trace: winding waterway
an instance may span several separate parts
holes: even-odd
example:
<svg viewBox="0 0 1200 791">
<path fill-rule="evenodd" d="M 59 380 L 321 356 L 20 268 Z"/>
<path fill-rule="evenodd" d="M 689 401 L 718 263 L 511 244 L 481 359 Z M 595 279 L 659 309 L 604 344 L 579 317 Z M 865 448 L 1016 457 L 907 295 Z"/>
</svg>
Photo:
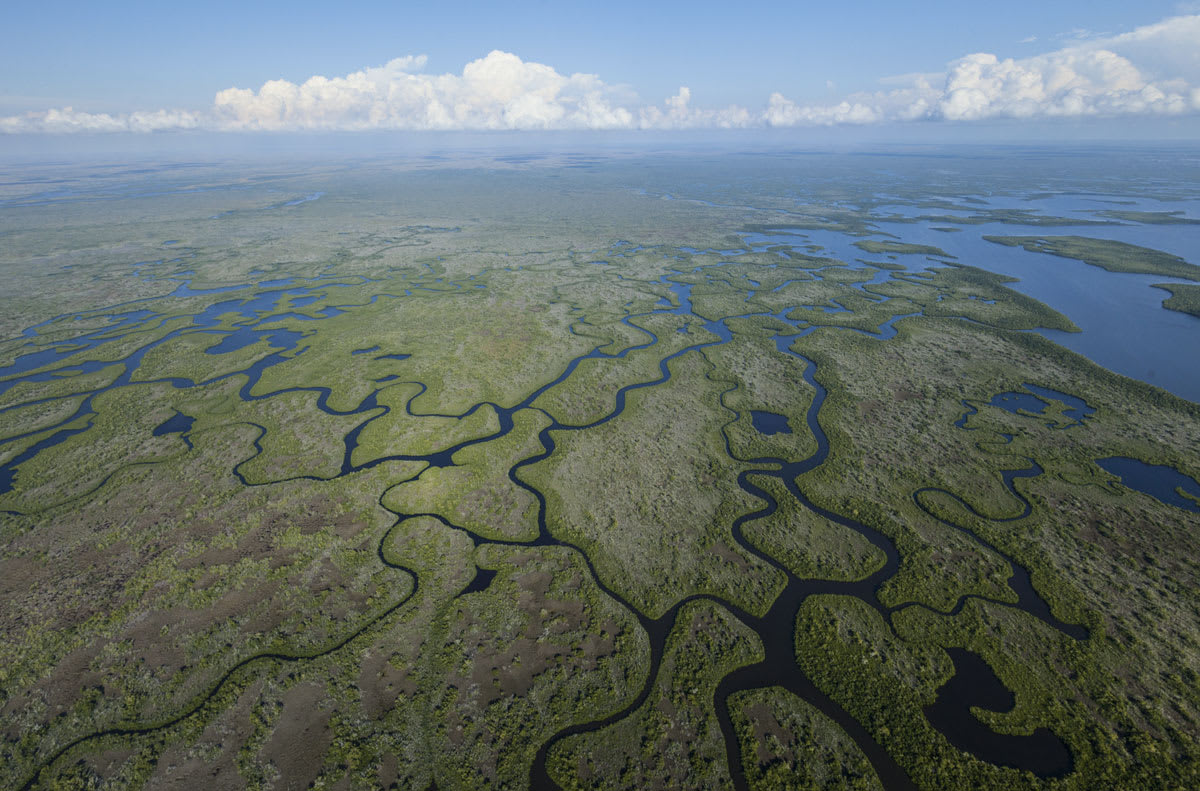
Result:
<svg viewBox="0 0 1200 791">
<path fill-rule="evenodd" d="M 521 469 L 549 457 L 556 449 L 555 434 L 594 429 L 622 415 L 629 392 L 669 382 L 671 360 L 730 342 L 733 336 L 724 319 L 702 320 L 692 312 L 691 285 L 674 280 L 680 273 L 661 278 L 675 299 L 650 313 L 626 316 L 622 322 L 645 333 L 647 340 L 610 354 L 598 346 L 570 361 L 557 376 L 511 407 L 484 401 L 453 417 L 463 419 L 488 406 L 498 415 L 499 430 L 430 454 L 393 454 L 355 464 L 351 461 L 362 430 L 389 410 L 378 403 L 378 388 L 351 410 L 341 411 L 329 407 L 330 388 L 315 385 L 260 394 L 251 393 L 267 367 L 285 362 L 309 334 L 257 327 L 281 317 L 273 312 L 285 296 L 303 299 L 339 285 L 333 281 L 301 286 L 275 281 L 250 299 L 219 302 L 195 313 L 192 326 L 170 331 L 118 361 L 125 369 L 112 383 L 86 394 L 76 412 L 0 470 L 0 494 L 10 488 L 22 462 L 90 427 L 68 427 L 91 414 L 91 401 L 99 393 L 129 384 L 146 352 L 187 331 L 214 334 L 210 354 L 228 353 L 264 339 L 274 350 L 247 367 L 200 383 L 180 378 L 154 380 L 189 389 L 237 375 L 247 378 L 237 393 L 246 402 L 298 391 L 317 392 L 316 407 L 328 415 L 372 414 L 345 435 L 341 476 L 394 460 L 422 461 L 434 467 L 452 466 L 454 454 L 466 447 L 496 439 L 513 430 L 515 412 L 530 408 L 540 395 L 566 380 L 586 359 L 617 359 L 658 345 L 659 337 L 637 323 L 646 316 L 669 313 L 698 319 L 715 339 L 689 345 L 658 360 L 658 377 L 619 388 L 612 412 L 586 425 L 565 425 L 547 413 L 550 423 L 538 434 L 543 451 L 513 464 L 507 477 L 530 492 L 538 502 L 538 536 L 528 543 L 492 540 L 465 530 L 476 544 L 570 547 L 581 554 L 599 590 L 633 614 L 648 637 L 651 656 L 644 685 L 622 708 L 601 719 L 565 727 L 540 746 L 530 772 L 530 785 L 540 791 L 557 787 L 545 766 L 550 751 L 568 737 L 601 729 L 637 711 L 654 689 L 667 637 L 682 606 L 701 598 L 718 603 L 757 635 L 764 659 L 729 674 L 718 683 L 714 703 L 735 788 L 747 789 L 741 750 L 728 708 L 730 695 L 771 685 L 788 689 L 838 725 L 858 746 L 888 791 L 915 787 L 903 769 L 872 735 L 803 672 L 797 661 L 794 635 L 798 610 L 809 596 L 832 594 L 855 597 L 869 605 L 890 625 L 892 614 L 912 604 L 887 607 L 879 601 L 879 588 L 899 571 L 900 556 L 892 539 L 867 525 L 813 503 L 795 481 L 824 462 L 831 450 L 819 418 L 827 396 L 817 364 L 791 349 L 792 342 L 818 326 L 786 319 L 786 309 L 773 316 L 798 330 L 774 339 L 778 350 L 804 363 L 803 378 L 814 394 L 804 421 L 817 446 L 811 457 L 799 460 L 766 457 L 737 460 L 754 466 L 738 475 L 738 485 L 763 505 L 735 520 L 729 528 L 738 545 L 785 575 L 786 587 L 761 617 L 716 597 L 698 594 L 679 601 L 660 617 L 651 619 L 606 585 L 583 550 L 554 536 L 546 525 L 546 495 L 520 478 Z M 799 505 L 860 535 L 885 556 L 883 566 L 862 580 L 843 582 L 800 577 L 744 537 L 742 525 L 775 513 L 779 503 L 756 482 L 762 478 L 776 478 Z M 928 720 L 955 745 L 988 761 L 1020 766 L 1047 777 L 1070 771 L 1071 753 L 1048 746 L 1054 734 L 1037 732 L 1039 760 L 1030 763 L 1012 756 L 1015 738 L 993 732 L 967 713 L 950 713 L 946 702 Z M 0 392 L 23 380 L 38 381 L 53 373 L 98 370 L 93 363 L 72 365 L 69 359 L 81 349 L 112 341 L 141 324 L 162 321 L 158 313 L 142 311 L 109 314 L 113 323 L 76 341 L 20 356 L 0 374 L 15 377 L 0 384 Z M 412 592 L 359 629 L 321 651 L 299 655 L 268 653 L 248 658 L 229 669 L 197 703 L 174 719 L 151 727 L 116 727 L 78 738 L 45 758 L 44 768 L 74 748 L 107 735 L 134 735 L 170 727 L 203 708 L 238 671 L 254 662 L 293 662 L 338 650 L 410 600 L 420 582 L 418 573 L 404 568 L 414 579 Z M 1058 620 L 1033 586 L 1028 570 L 970 529 L 938 519 L 1009 563 L 1015 603 L 984 599 L 1021 610 L 1076 640 L 1088 639 L 1087 629 Z M 1043 473 L 1031 458 L 1027 468 L 1004 471 L 1001 477 L 1010 494 L 1024 505 L 1020 519 L 1032 508 L 1013 482 Z M 1037 412 L 1054 391 L 1012 394 L 1012 405 Z M 767 433 L 796 430 L 781 415 L 754 415 L 755 426 Z M 156 428 L 154 434 L 178 433 L 186 439 L 192 418 L 178 413 Z M 894 323 L 915 313 L 888 318 L 873 332 L 844 328 L 885 342 L 896 335 Z M 496 572 L 481 569 L 460 596 L 487 590 Z M 332 310 L 353 310 L 353 305 L 339 305 L 311 315 L 283 314 L 318 324 Z M 957 498 L 944 490 L 922 489 L 912 493 L 915 503 L 928 512 L 923 500 L 932 491 Z M 230 312 L 246 322 L 232 329 L 215 329 Z M 400 514 L 392 530 L 409 519 L 430 515 L 461 531 L 438 514 Z M 950 648 L 950 657 L 959 672 L 972 661 Z M 970 740 L 959 738 L 964 716 L 973 722 Z M 423 384 L 403 407 L 412 416 L 412 403 L 425 389 Z M 952 679 L 944 700 L 950 701 L 959 687 Z M 984 597 L 963 596 L 951 612 L 958 612 L 967 601 Z M 382 563 L 401 569 L 385 559 L 382 541 L 378 553 Z M 1083 418 L 1086 403 L 1070 403 Z M 37 369 L 61 362 L 62 366 L 48 373 Z M 375 353 L 375 347 L 354 349 L 353 354 Z M 245 486 L 253 485 L 235 467 L 234 471 Z M 258 451 L 267 429 L 259 425 Z M 34 774 L 23 787 L 31 788 L 38 779 Z M 725 451 L 735 459 L 726 435 Z M 383 355 L 400 361 L 408 355 Z"/>
</svg>

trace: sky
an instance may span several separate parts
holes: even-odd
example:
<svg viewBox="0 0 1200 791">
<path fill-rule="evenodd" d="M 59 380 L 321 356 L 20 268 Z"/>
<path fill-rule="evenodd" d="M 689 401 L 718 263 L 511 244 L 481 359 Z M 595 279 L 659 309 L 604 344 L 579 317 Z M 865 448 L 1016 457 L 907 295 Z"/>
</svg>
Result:
<svg viewBox="0 0 1200 791">
<path fill-rule="evenodd" d="M 991 4 L 941 0 L 912 3 L 845 0 L 841 2 L 591 2 L 314 3 L 297 0 L 285 3 L 46 2 L 11 6 L 0 34 L 0 133 L 145 132 L 197 129 L 220 131 L 784 128 L 891 124 L 964 125 L 990 121 L 1089 122 L 1150 131 L 1200 115 L 1200 1 L 1014 0 Z"/>
</svg>

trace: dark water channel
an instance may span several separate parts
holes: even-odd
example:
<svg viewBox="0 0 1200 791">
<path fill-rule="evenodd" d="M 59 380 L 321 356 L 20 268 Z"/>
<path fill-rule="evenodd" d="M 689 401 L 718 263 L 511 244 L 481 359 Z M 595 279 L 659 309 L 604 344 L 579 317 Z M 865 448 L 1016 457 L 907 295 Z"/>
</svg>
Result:
<svg viewBox="0 0 1200 791">
<path fill-rule="evenodd" d="M 596 722 L 576 724 L 559 732 L 540 746 L 529 776 L 533 789 L 557 788 L 545 768 L 549 749 L 570 735 L 598 730 L 635 712 L 653 691 L 668 635 L 682 605 L 703 598 L 723 606 L 757 635 L 766 654 L 763 660 L 721 679 L 715 698 L 716 714 L 725 739 L 731 775 L 738 790 L 748 788 L 727 699 L 738 692 L 775 685 L 791 690 L 841 727 L 862 751 L 888 791 L 914 788 L 906 773 L 866 729 L 812 682 L 797 662 L 793 635 L 799 608 L 808 596 L 826 594 L 850 595 L 868 603 L 890 624 L 891 612 L 878 601 L 878 588 L 899 570 L 900 556 L 892 540 L 870 527 L 811 502 L 795 483 L 796 477 L 824 463 L 830 448 L 818 416 L 828 394 L 817 378 L 817 364 L 789 349 L 791 340 L 812 330 L 810 326 L 777 342 L 778 349 L 804 362 L 804 378 L 815 394 L 804 421 L 818 444 L 813 456 L 799 461 L 771 458 L 745 460 L 759 468 L 740 473 L 739 485 L 765 504 L 759 511 L 741 516 L 731 526 L 732 536 L 742 549 L 784 573 L 787 587 L 761 617 L 712 596 L 694 596 L 677 603 L 659 618 L 650 619 L 604 583 L 585 553 L 579 551 L 600 590 L 634 614 L 649 638 L 650 658 L 648 678 L 637 696 L 623 710 Z M 861 535 L 885 555 L 885 565 L 864 580 L 839 582 L 797 577 L 775 558 L 757 548 L 741 534 L 744 523 L 771 515 L 779 504 L 753 481 L 762 477 L 776 477 L 803 507 Z M 342 475 L 397 459 L 420 460 L 434 466 L 452 466 L 454 453 L 468 446 L 496 439 L 512 430 L 514 412 L 530 407 L 541 394 L 567 379 L 585 358 L 623 358 L 630 352 L 655 346 L 659 338 L 636 324 L 637 316 L 627 316 L 622 321 L 645 332 L 649 340 L 614 353 L 601 353 L 598 347 L 572 360 L 558 376 L 512 407 L 483 402 L 455 417 L 462 419 L 487 406 L 495 410 L 499 421 L 498 431 L 428 455 L 392 455 L 354 465 L 351 460 L 362 428 L 388 411 L 377 404 L 377 389 L 352 410 L 341 412 L 328 407 L 329 388 L 313 386 L 257 395 L 251 393 L 265 368 L 289 359 L 276 351 L 242 370 L 225 376 L 246 375 L 247 381 L 238 394 L 244 400 L 259 400 L 299 389 L 318 393 L 317 408 L 330 415 L 375 413 L 346 435 Z M 579 426 L 564 425 L 554 419 L 539 435 L 544 451 L 511 467 L 508 478 L 532 493 L 539 503 L 537 540 L 520 545 L 573 546 L 551 535 L 546 524 L 546 497 L 519 478 L 520 469 L 550 456 L 556 448 L 554 433 L 595 428 L 622 414 L 629 391 L 663 384 L 671 378 L 669 363 L 683 354 L 728 342 L 733 336 L 722 319 L 703 324 L 717 339 L 691 345 L 661 359 L 657 379 L 625 386 L 617 392 L 614 412 L 592 423 Z M 257 323 L 273 318 L 264 316 L 284 294 L 297 295 L 302 289 L 262 293 L 251 299 L 218 303 L 197 314 L 194 325 L 213 327 L 231 311 Z M 1008 558 L 1014 572 L 1010 583 L 1018 597 L 1017 607 L 1078 639 L 1086 638 L 1086 629 L 1057 621 L 1032 586 L 1027 571 Z M 303 336 L 295 332 L 258 331 L 250 324 L 231 330 L 213 350 L 232 351 L 265 336 L 276 349 L 292 350 Z M 964 748 L 986 761 L 1001 758 L 1011 762 L 1012 738 L 989 731 Z M 691 285 L 672 282 L 667 276 L 661 281 L 671 289 L 676 302 L 653 312 L 693 316 L 690 299 Z M 785 416 L 757 410 L 751 416 L 755 428 L 766 434 L 792 431 Z M 126 358 L 126 372 L 104 390 L 127 384 L 146 350 L 180 333 L 177 329 Z M 82 737 L 48 758 L 46 766 L 77 745 L 106 734 L 150 733 L 162 725 L 138 730 L 114 729 Z M 156 435 L 190 431 L 191 418 L 178 413 L 153 430 Z M 487 589 L 496 573 L 481 569 L 462 595 Z M 0 470 L 0 492 L 16 467 L 36 452 L 37 445 Z M 1042 473 L 1035 463 L 1029 469 L 1005 472 L 1005 482 L 1011 490 L 1014 479 Z M 895 336 L 894 317 L 869 336 L 884 340 Z M 937 714 L 930 720 L 955 746 L 958 735 L 949 733 Z M 289 661 L 305 658 L 266 654 L 240 662 L 238 668 L 259 658 Z M 957 685 L 974 686 L 977 679 L 968 669 Z M 514 544 L 518 542 L 492 541 L 467 532 L 476 543 Z M 175 387 L 192 387 L 199 383 L 167 379 Z M 403 514 L 397 522 L 420 516 L 444 517 L 435 514 Z M 411 403 L 425 390 L 424 385 L 403 407 L 411 415 Z M 80 430 L 62 430 L 42 443 Z M 351 635 L 328 651 L 338 650 L 356 635 Z M 211 698 L 234 670 L 209 692 Z M 1062 771 L 1057 762 L 1047 770 L 1048 774 Z M 379 355 L 401 361 L 407 355 Z M 981 540 L 955 524 L 954 528 Z"/>
<path fill-rule="evenodd" d="M 808 596 L 824 594 L 852 595 L 869 604 L 890 621 L 890 614 L 877 599 L 878 588 L 898 571 L 900 558 L 894 544 L 886 536 L 858 522 L 810 502 L 794 482 L 797 477 L 824 462 L 830 446 L 817 417 L 828 393 L 816 378 L 816 364 L 780 344 L 780 349 L 806 363 L 804 378 L 816 393 L 805 420 L 819 447 L 812 457 L 798 462 L 772 458 L 751 459 L 751 463 L 771 465 L 772 469 L 750 470 L 738 476 L 741 487 L 767 504 L 762 510 L 741 516 L 732 526 L 733 537 L 743 549 L 786 574 L 787 585 L 765 615 L 757 617 L 725 601 L 707 596 L 695 596 L 678 603 L 658 619 L 649 619 L 604 585 L 584 555 L 594 578 L 603 591 L 635 614 L 650 639 L 651 659 L 647 681 L 638 696 L 622 710 L 600 720 L 567 727 L 541 746 L 531 771 L 531 787 L 537 790 L 558 788 L 547 772 L 546 762 L 550 749 L 565 737 L 600 730 L 634 713 L 643 705 L 654 688 L 666 640 L 680 608 L 689 601 L 709 598 L 727 609 L 756 633 L 764 649 L 764 660 L 731 673 L 719 683 L 715 697 L 717 717 L 725 738 L 728 764 L 736 789 L 748 788 L 740 750 L 727 699 L 736 692 L 778 685 L 801 697 L 844 730 L 868 759 L 886 790 L 915 788 L 905 772 L 857 721 L 812 682 L 796 662 L 794 630 L 800 606 Z M 746 540 L 740 529 L 747 521 L 767 517 L 779 507 L 776 501 L 750 479 L 756 475 L 778 478 L 801 504 L 823 517 L 856 531 L 886 555 L 883 567 L 862 581 L 840 582 L 799 578 L 778 561 Z M 1087 630 L 1059 621 L 1050 614 L 1048 604 L 1034 591 L 1027 571 L 1010 559 L 1014 571 L 1012 581 L 1019 600 L 1016 606 L 1081 640 L 1087 637 Z M 554 425 L 541 432 L 545 453 L 516 466 L 509 477 L 532 491 L 542 504 L 539 517 L 542 541 L 561 544 L 546 531 L 544 496 L 522 483 L 515 473 L 520 466 L 542 460 L 554 450 L 553 431 L 567 428 Z M 679 302 L 673 313 L 690 312 L 688 289 L 673 289 Z M 711 322 L 705 327 L 726 342 L 731 335 L 722 322 Z M 1010 488 L 1015 477 L 1041 473 L 1036 469 L 1010 472 L 1005 479 Z M 999 733 L 991 746 L 998 754 L 1008 746 Z M 662 377 L 656 384 L 669 378 L 666 358 L 660 366 Z M 618 397 L 618 409 L 604 420 L 617 416 L 623 407 L 623 397 Z M 712 344 L 700 344 L 675 355 Z"/>
<path fill-rule="evenodd" d="M 71 364 L 72 356 L 124 338 L 127 333 L 163 325 L 160 313 L 146 309 L 92 314 L 110 320 L 107 326 L 18 357 L 11 365 L 0 367 L 0 377 L 11 377 L 0 382 L 0 394 L 23 382 L 47 382 L 68 374 L 93 373 L 118 364 L 124 370 L 111 383 L 98 389 L 71 394 L 86 396 L 76 412 L 53 426 L 37 430 L 34 434 L 51 432 L 0 466 L 0 495 L 12 490 L 19 467 L 43 451 L 91 428 L 91 421 L 81 427 L 65 428 L 76 421 L 93 414 L 91 403 L 98 394 L 130 384 L 147 352 L 183 334 L 200 332 L 220 337 L 205 353 L 216 355 L 229 353 L 265 339 L 269 346 L 279 350 L 244 368 L 199 383 L 177 377 L 154 381 L 169 383 L 178 389 L 190 388 L 241 375 L 249 377 L 240 394 L 244 400 L 253 400 L 249 394 L 266 368 L 288 359 L 281 352 L 294 351 L 306 333 L 275 328 L 263 330 L 257 326 L 289 318 L 314 322 L 343 311 L 331 306 L 317 311 L 317 316 L 272 313 L 285 297 L 324 297 L 328 289 L 353 285 L 349 283 L 321 282 L 280 291 L 275 287 L 295 282 L 291 278 L 259 282 L 258 287 L 272 287 L 247 299 L 220 301 L 193 314 L 191 326 L 169 331 L 118 360 L 85 360 Z M 26 330 L 23 335 L 28 338 L 37 337 L 37 329 L 62 319 L 85 314 L 63 314 Z M 56 396 L 4 407 L 0 412 L 55 400 L 69 396 Z M 251 284 L 189 292 L 193 295 L 251 288 Z M 230 329 L 216 330 L 230 313 L 244 320 Z M 0 446 L 29 437 L 27 432 L 0 440 Z M 56 369 L 39 370 L 58 363 L 67 363 Z M 328 388 L 295 388 L 321 391 Z"/>
<path fill-rule="evenodd" d="M 1015 706 L 1015 698 L 981 656 L 960 648 L 945 648 L 956 669 L 952 678 L 939 689 L 936 701 L 923 710 L 928 721 L 956 747 L 993 764 L 1025 770 L 1042 777 L 1052 777 L 1066 775 L 1073 769 L 1073 757 L 1063 742 L 1047 728 L 1038 728 L 1028 735 L 998 734 L 973 715 L 970 709 L 975 707 L 1001 713 L 1009 711 Z"/>
</svg>

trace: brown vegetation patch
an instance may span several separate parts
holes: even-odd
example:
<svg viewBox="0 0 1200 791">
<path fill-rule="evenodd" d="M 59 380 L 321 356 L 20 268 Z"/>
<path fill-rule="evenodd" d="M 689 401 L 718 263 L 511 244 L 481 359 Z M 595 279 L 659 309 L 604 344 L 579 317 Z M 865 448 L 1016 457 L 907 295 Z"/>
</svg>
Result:
<svg viewBox="0 0 1200 791">
<path fill-rule="evenodd" d="M 378 771 L 378 787 L 382 789 L 389 789 L 395 786 L 399 775 L 398 761 L 395 755 L 391 753 L 385 753 L 380 760 L 380 765 Z"/>
<path fill-rule="evenodd" d="M 254 727 L 250 710 L 261 695 L 263 684 L 259 681 L 243 691 L 234 704 L 215 718 L 193 744 L 176 744 L 166 749 L 158 759 L 155 770 L 145 785 L 146 791 L 188 791 L 199 787 L 209 791 L 235 791 L 246 787 L 246 780 L 239 773 L 236 763 L 237 750 L 251 737 Z"/>
<path fill-rule="evenodd" d="M 29 708 L 31 702 L 39 699 L 45 702 L 49 715 L 56 716 L 68 710 L 86 690 L 95 689 L 103 695 L 102 675 L 91 669 L 92 663 L 108 641 L 102 641 L 97 644 L 77 649 L 69 654 L 55 666 L 48 676 L 22 692 L 12 695 L 0 710 L 0 716 L 4 723 L 4 735 L 6 739 L 15 741 L 23 735 L 23 724 L 18 716 L 21 711 Z"/>
<path fill-rule="evenodd" d="M 99 777 L 113 777 L 120 769 L 134 754 L 134 750 L 126 747 L 117 747 L 84 757 L 81 762 L 90 772 Z"/>
<path fill-rule="evenodd" d="M 775 761 L 782 759 L 790 763 L 794 761 L 794 756 L 789 748 L 783 756 L 768 747 L 768 737 L 772 737 L 777 740 L 779 744 L 789 746 L 794 741 L 794 737 L 779 723 L 769 706 L 758 701 L 744 710 L 746 715 L 754 725 L 757 756 L 760 766 L 766 766 Z"/>
<path fill-rule="evenodd" d="M 462 678 L 462 686 L 472 685 L 479 691 L 480 701 L 485 706 L 503 697 L 524 695 L 532 687 L 537 676 L 554 666 L 567 663 L 581 670 L 594 670 L 600 659 L 614 652 L 618 626 L 607 618 L 597 630 L 580 599 L 552 597 L 551 592 L 556 576 L 542 567 L 513 577 L 518 587 L 516 606 L 523 617 L 523 628 L 508 641 L 497 640 L 498 635 L 476 632 L 470 651 L 472 665 L 468 681 Z M 551 639 L 580 631 L 587 633 L 582 641 L 573 646 Z M 525 553 L 513 557 L 512 561 L 517 567 L 542 560 L 535 554 Z M 571 590 L 578 588 L 577 572 L 565 580 Z M 468 629 L 475 623 L 470 615 L 459 622 L 459 628 Z"/>
<path fill-rule="evenodd" d="M 745 558 L 723 543 L 715 543 L 709 547 L 710 551 L 717 555 L 727 562 L 732 563 L 743 569 L 749 569 L 750 565 Z"/>
<path fill-rule="evenodd" d="M 291 688 L 283 695 L 283 705 L 274 732 L 263 748 L 262 755 L 280 771 L 280 787 L 284 789 L 304 789 L 317 777 L 334 736 L 329 728 L 330 713 L 319 706 L 326 697 L 326 690 L 316 683 L 302 683 Z"/>
<path fill-rule="evenodd" d="M 397 667 L 393 662 L 399 658 L 395 654 L 389 655 L 381 651 L 376 651 L 362 661 L 357 684 L 363 707 L 369 717 L 378 718 L 391 710 L 400 695 L 409 697 L 415 694 L 417 690 L 416 680 L 408 668 Z"/>
</svg>

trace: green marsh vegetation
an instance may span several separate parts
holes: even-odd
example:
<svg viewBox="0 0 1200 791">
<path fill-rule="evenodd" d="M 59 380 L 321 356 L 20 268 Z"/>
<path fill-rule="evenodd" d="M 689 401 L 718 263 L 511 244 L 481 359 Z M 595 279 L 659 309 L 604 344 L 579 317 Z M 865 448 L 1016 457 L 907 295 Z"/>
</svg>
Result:
<svg viewBox="0 0 1200 791">
<path fill-rule="evenodd" d="M 1185 217 L 1183 211 L 1157 212 L 1152 212 L 1125 210 L 1103 210 L 1096 213 L 1097 215 L 1112 219 L 1129 222 L 1158 225 L 1191 225 L 1200 224 L 1200 220 Z"/>
<path fill-rule="evenodd" d="M 1178 284 L 1156 284 L 1155 287 L 1165 289 L 1172 295 L 1163 302 L 1163 306 L 1168 309 L 1179 311 L 1200 317 L 1200 285 Z"/>
<path fill-rule="evenodd" d="M 877 361 L 837 368 L 828 407 L 830 418 L 845 409 L 847 418 L 830 423 L 831 460 L 799 481 L 802 490 L 827 507 L 856 506 L 863 517 L 896 539 L 902 558 L 900 571 L 880 592 L 886 605 L 919 604 L 896 611 L 890 621 L 901 637 L 943 628 L 997 666 L 1043 657 L 1049 667 L 1014 668 L 1006 683 L 1017 692 L 1017 713 L 1025 709 L 1020 690 L 1029 684 L 1030 705 L 1060 720 L 1053 729 L 1076 753 L 1076 782 L 1113 782 L 1112 778 L 1184 778 L 1190 770 L 1165 755 L 1132 767 L 1111 763 L 1115 751 L 1138 755 L 1143 732 L 1133 721 L 1160 723 L 1170 735 L 1157 749 L 1188 750 L 1187 726 L 1171 723 L 1178 711 L 1195 711 L 1199 702 L 1175 668 L 1190 666 L 1196 625 L 1163 631 L 1151 642 L 1141 640 L 1130 617 L 1162 624 L 1192 619 L 1191 595 L 1179 598 L 1183 581 L 1197 574 L 1195 563 L 1173 552 L 1197 540 L 1186 513 L 1175 509 L 1146 513 L 1094 465 L 1094 459 L 1107 453 L 1158 459 L 1196 475 L 1194 439 L 1175 445 L 1197 408 L 1173 398 L 1147 406 L 1129 381 L 1095 368 L 1081 367 L 1037 337 L 975 327 L 946 334 L 936 324 L 908 322 L 896 342 L 886 346 L 826 332 L 803 339 L 803 350 L 819 362 L 866 352 Z M 1097 413 L 1079 426 L 1063 416 L 1064 404 L 1050 405 L 1045 414 L 1012 414 L 973 397 L 963 386 L 982 382 L 987 394 L 1020 389 L 1024 381 L 1043 382 L 1065 392 L 1086 392 Z M 1092 630 L 1086 642 L 1064 637 L 1023 613 L 986 600 L 1015 600 L 1002 589 L 1008 570 L 997 549 L 1031 571 L 1033 585 L 1058 617 Z M 885 664 L 900 660 L 885 621 L 868 611 L 883 644 L 825 636 L 804 625 L 797 639 L 801 658 L 817 648 L 827 657 L 832 646 L 877 653 Z M 823 687 L 843 701 L 887 700 L 900 689 L 863 694 L 861 660 L 847 657 L 844 676 L 827 669 Z M 1148 672 L 1172 677 L 1154 705 L 1112 693 L 1118 679 Z M 907 738 L 922 731 L 917 708 L 908 724 L 884 723 L 899 707 L 858 713 L 875 719 L 880 737 Z M 1027 468 L 1035 460 L 1045 472 L 1005 487 L 1000 471 Z M 1136 563 L 1118 559 L 1135 544 L 1146 555 Z M 935 773 L 920 784 L 936 787 L 949 781 Z M 1072 709 L 1082 700 L 1097 701 L 1099 710 Z M 936 488 L 916 500 L 896 494 Z M 929 460 L 925 467 L 896 462 L 901 458 Z M 958 601 L 966 604 L 958 615 L 944 616 Z M 1064 685 L 1073 691 L 1065 697 L 1049 691 Z M 1113 749 L 1084 748 L 1100 739 Z M 836 616 L 837 630 L 845 630 L 849 619 Z M 983 777 L 964 778 L 957 782 L 981 785 Z M 965 529 L 986 542 L 964 541 Z M 1139 589 L 1136 604 L 1122 592 Z M 1156 550 L 1167 537 L 1174 551 Z M 904 545 L 923 535 L 924 547 Z M 996 776 L 997 788 L 1016 781 Z M 958 345 L 971 336 L 970 353 Z M 974 408 L 960 429 L 954 423 Z M 1057 662 L 1074 668 L 1064 676 Z M 922 524 L 943 534 L 927 535 Z M 1032 505 L 1024 516 L 1022 498 Z"/>
<path fill-rule="evenodd" d="M 1077 327 L 977 260 L 928 262 L 942 251 L 904 240 L 905 221 L 887 216 L 895 241 L 872 242 L 889 202 L 973 215 L 938 217 L 968 237 L 980 223 L 1080 224 L 1026 210 L 984 210 L 976 194 L 1025 194 L 1046 172 L 986 159 L 923 182 L 924 166 L 897 162 L 902 179 L 832 155 L 781 168 L 774 158 L 651 159 L 618 153 L 585 174 L 549 164 L 517 167 L 476 152 L 449 166 L 386 160 L 367 168 L 267 168 L 257 180 L 211 165 L 181 177 L 154 172 L 123 198 L 4 207 L 0 348 L 0 786 L 19 788 L 131 787 L 524 788 L 546 777 L 561 787 L 889 788 L 897 779 L 871 756 L 880 748 L 919 789 L 1184 788 L 1198 785 L 1200 548 L 1193 514 L 1119 482 L 1095 461 L 1125 455 L 1200 479 L 1200 407 L 1098 367 L 1035 333 Z M 955 671 L 946 648 L 975 652 L 1013 694 L 1013 708 L 968 714 L 994 734 L 1027 735 L 1046 727 L 1069 748 L 1073 765 L 1057 779 L 987 762 L 955 746 L 924 714 Z M 1106 267 L 1196 278 L 1182 258 L 1094 239 L 1025 236 L 998 240 Z M 735 670 L 769 660 L 822 693 L 803 698 L 767 679 L 731 690 L 723 722 L 714 697 Z M 804 232 L 841 231 L 866 252 L 898 256 L 888 265 L 823 257 Z M 793 230 L 797 244 L 749 248 L 745 232 Z M 1136 198 L 1149 195 L 1136 170 L 1105 160 Z M 1171 285 L 1170 308 L 1188 310 L 1193 287 Z M 784 420 L 788 433 L 756 429 L 754 411 Z M 829 705 L 862 727 L 845 731 Z M 769 645 L 786 634 L 782 663 Z"/>
<path fill-rule="evenodd" d="M 540 452 L 542 447 L 537 435 L 552 422 L 541 411 L 526 409 L 515 413 L 513 430 L 496 440 L 466 447 L 454 454 L 454 466 L 428 468 L 415 478 L 398 484 L 385 493 L 382 501 L 388 509 L 405 514 L 440 514 L 457 527 L 487 538 L 500 540 L 531 541 L 537 536 L 537 502 L 533 494 L 508 477 L 508 472 L 515 464 Z"/>
<path fill-rule="evenodd" d="M 934 256 L 946 258 L 954 258 L 942 250 L 933 246 L 889 241 L 867 240 L 854 241 L 854 245 L 868 253 L 875 254 L 900 254 Z"/>
<path fill-rule="evenodd" d="M 732 417 L 719 398 L 733 386 L 710 377 L 712 367 L 698 351 L 690 351 L 670 362 L 671 379 L 661 385 L 633 390 L 628 394 L 625 411 L 604 425 L 607 430 L 551 432 L 557 449 L 549 458 L 521 469 L 518 476 L 546 494 L 549 533 L 580 546 L 594 564 L 601 580 L 653 618 L 687 595 L 701 592 L 715 594 L 750 611 L 763 611 L 782 583 L 774 570 L 736 545 L 727 526 L 735 517 L 752 509 L 754 501 L 735 481 L 739 465 L 726 455 L 722 428 Z"/>
<path fill-rule="evenodd" d="M 710 602 L 694 602 L 681 607 L 667 638 L 661 664 L 644 703 L 627 717 L 599 731 L 570 737 L 552 749 L 551 772 L 565 790 L 598 787 L 642 788 L 651 787 L 732 788 L 725 759 L 725 742 L 710 703 L 720 680 L 728 672 L 761 658 L 761 649 L 754 634 L 722 608 Z"/>
<path fill-rule="evenodd" d="M 1117 241 L 1076 236 L 1027 237 L 1011 236 L 983 236 L 986 241 L 1013 247 L 1019 246 L 1031 252 L 1041 252 L 1063 257 L 1076 259 L 1112 272 L 1124 272 L 1177 277 L 1190 280 L 1200 280 L 1200 267 L 1177 256 L 1157 250 Z"/>
<path fill-rule="evenodd" d="M 747 767 L 747 779 L 751 787 L 765 791 L 776 789 L 800 790 L 837 789 L 841 791 L 874 791 L 882 786 L 867 760 L 838 726 L 797 696 L 777 686 L 738 693 L 730 699 L 739 736 L 743 765 Z"/>
</svg>

